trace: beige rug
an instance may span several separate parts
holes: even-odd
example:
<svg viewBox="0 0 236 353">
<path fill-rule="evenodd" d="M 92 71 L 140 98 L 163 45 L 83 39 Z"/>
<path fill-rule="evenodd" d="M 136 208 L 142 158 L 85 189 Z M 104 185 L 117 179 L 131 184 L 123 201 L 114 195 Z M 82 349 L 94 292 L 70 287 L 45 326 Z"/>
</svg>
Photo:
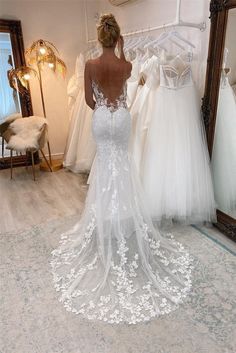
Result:
<svg viewBox="0 0 236 353">
<path fill-rule="evenodd" d="M 17 233 L 2 234 L 0 238 L 0 247 L 1 257 L 0 261 L 1 295 L 0 310 L 1 314 L 0 323 L 0 353 L 236 353 L 236 302 L 235 298 L 236 286 L 236 258 L 232 251 L 216 243 L 193 227 L 178 227 L 173 232 L 176 236 L 189 250 L 196 260 L 196 267 L 194 273 L 193 293 L 186 303 L 176 311 L 145 324 L 133 325 L 111 325 L 98 322 L 91 322 L 66 311 L 62 305 L 56 299 L 56 294 L 53 287 L 49 263 L 51 251 L 57 247 L 60 233 L 64 231 L 73 224 L 75 217 L 71 217 L 40 225 Z"/>
</svg>

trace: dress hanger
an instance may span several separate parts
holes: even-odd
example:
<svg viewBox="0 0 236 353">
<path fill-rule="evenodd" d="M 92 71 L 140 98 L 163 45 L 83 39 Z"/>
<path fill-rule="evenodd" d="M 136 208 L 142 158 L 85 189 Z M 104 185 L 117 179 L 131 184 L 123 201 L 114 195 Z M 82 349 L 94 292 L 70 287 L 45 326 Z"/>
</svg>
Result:
<svg viewBox="0 0 236 353">
<path fill-rule="evenodd" d="M 159 42 L 158 40 L 157 45 L 159 45 L 167 41 L 168 40 L 172 40 L 173 42 L 174 43 L 177 45 L 178 42 L 175 40 L 173 41 L 173 37 L 176 39 L 176 38 L 187 44 L 193 48 L 195 48 L 195 45 L 193 44 L 182 36 L 175 30 L 173 30 L 169 32 L 168 31 L 166 35 L 159 39 Z M 179 46 L 183 48 L 181 45 L 178 45 Z"/>
<path fill-rule="evenodd" d="M 177 39 L 179 39 L 193 48 L 196 48 L 194 44 L 185 38 L 176 30 L 175 29 L 172 33 L 173 36 L 177 37 Z"/>
<path fill-rule="evenodd" d="M 150 46 L 151 46 L 156 43 L 160 41 L 160 39 L 162 39 L 169 33 L 165 31 L 161 33 L 161 35 L 154 39 L 150 41 L 146 44 L 144 46 L 145 49 Z M 165 29 L 163 25 L 164 31 Z"/>
<path fill-rule="evenodd" d="M 145 43 L 150 40 L 149 36 L 141 36 L 137 42 L 135 43 L 134 44 L 131 48 L 134 50 L 135 50 L 139 48 L 140 50 L 140 45 L 142 45 L 142 51 L 143 49 L 143 43 Z"/>
<path fill-rule="evenodd" d="M 134 38 L 130 38 L 125 41 L 125 49 L 128 50 L 137 42 L 138 38 L 139 37 L 132 37 Z"/>
</svg>

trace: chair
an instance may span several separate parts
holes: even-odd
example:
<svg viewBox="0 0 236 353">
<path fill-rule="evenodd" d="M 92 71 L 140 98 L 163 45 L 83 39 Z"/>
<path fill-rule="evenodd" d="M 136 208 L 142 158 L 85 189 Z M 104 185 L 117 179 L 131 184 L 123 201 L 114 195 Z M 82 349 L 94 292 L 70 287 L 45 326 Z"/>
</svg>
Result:
<svg viewBox="0 0 236 353">
<path fill-rule="evenodd" d="M 20 153 L 25 152 L 29 152 L 31 155 L 32 166 L 33 178 L 35 182 L 35 173 L 34 154 L 36 151 L 40 151 L 50 171 L 52 172 L 51 167 L 43 151 L 44 146 L 47 138 L 47 128 L 48 124 L 46 119 L 41 117 L 35 116 L 30 116 L 32 117 L 21 118 L 14 121 L 9 125 L 7 129 L 3 134 L 4 138 L 7 142 L 6 148 L 10 150 L 11 176 L 11 180 L 13 176 L 13 162 L 12 164 L 13 150 Z"/>
</svg>

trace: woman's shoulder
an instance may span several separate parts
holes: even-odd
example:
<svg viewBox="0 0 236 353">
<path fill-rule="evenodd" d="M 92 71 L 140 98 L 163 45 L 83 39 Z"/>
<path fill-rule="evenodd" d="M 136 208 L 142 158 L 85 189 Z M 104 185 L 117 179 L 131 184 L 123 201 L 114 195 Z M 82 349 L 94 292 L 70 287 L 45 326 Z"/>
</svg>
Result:
<svg viewBox="0 0 236 353">
<path fill-rule="evenodd" d="M 116 72 L 125 72 L 125 75 L 129 75 L 131 73 L 132 67 L 132 63 L 122 58 L 118 58 L 117 56 L 116 60 L 114 60 L 113 64 L 109 63 L 110 65 L 109 64 L 110 68 L 112 65 L 114 69 Z M 102 67 L 107 67 L 108 63 L 107 62 L 102 60 L 101 57 L 99 57 L 92 59 L 88 59 L 85 64 L 86 70 L 90 71 L 88 72 L 93 72 Z"/>
<path fill-rule="evenodd" d="M 122 61 L 123 65 L 124 68 L 127 74 L 131 73 L 132 69 L 132 64 L 131 62 L 126 60 L 127 59 L 119 59 Z"/>
<path fill-rule="evenodd" d="M 100 58 L 95 58 L 93 59 L 88 59 L 85 64 L 87 67 L 90 66 L 92 66 L 98 63 L 98 59 Z"/>
</svg>

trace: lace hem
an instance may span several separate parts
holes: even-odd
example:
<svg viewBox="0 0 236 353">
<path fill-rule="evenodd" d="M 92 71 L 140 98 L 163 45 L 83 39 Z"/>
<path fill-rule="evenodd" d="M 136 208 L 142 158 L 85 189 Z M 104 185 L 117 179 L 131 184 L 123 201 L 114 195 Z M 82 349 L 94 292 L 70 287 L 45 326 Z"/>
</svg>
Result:
<svg viewBox="0 0 236 353">
<path fill-rule="evenodd" d="M 152 318 L 169 313 L 179 307 L 190 291 L 192 286 L 191 275 L 193 259 L 180 243 L 179 243 L 169 234 L 166 240 L 171 248 L 175 247 L 176 252 L 171 257 L 169 252 L 160 245 L 160 241 L 155 240 L 151 235 L 149 227 L 143 222 L 142 227 L 142 248 L 150 249 L 149 263 L 144 263 L 145 256 L 141 254 L 138 244 L 134 240 L 134 235 L 127 239 L 122 236 L 120 240 L 113 239 L 112 249 L 117 249 L 113 253 L 109 266 L 103 261 L 101 252 L 96 247 L 96 219 L 93 208 L 90 222 L 88 225 L 79 246 L 75 245 L 75 240 L 65 234 L 61 238 L 61 246 L 52 252 L 53 257 L 51 263 L 54 283 L 56 291 L 61 293 L 59 299 L 64 305 L 67 311 L 82 315 L 90 320 L 101 320 L 110 324 L 125 322 L 129 324 L 134 324 L 144 321 L 148 321 Z M 83 258 L 85 253 L 93 253 L 83 266 L 75 265 L 74 258 Z M 94 286 L 90 281 L 94 278 Z"/>
</svg>

